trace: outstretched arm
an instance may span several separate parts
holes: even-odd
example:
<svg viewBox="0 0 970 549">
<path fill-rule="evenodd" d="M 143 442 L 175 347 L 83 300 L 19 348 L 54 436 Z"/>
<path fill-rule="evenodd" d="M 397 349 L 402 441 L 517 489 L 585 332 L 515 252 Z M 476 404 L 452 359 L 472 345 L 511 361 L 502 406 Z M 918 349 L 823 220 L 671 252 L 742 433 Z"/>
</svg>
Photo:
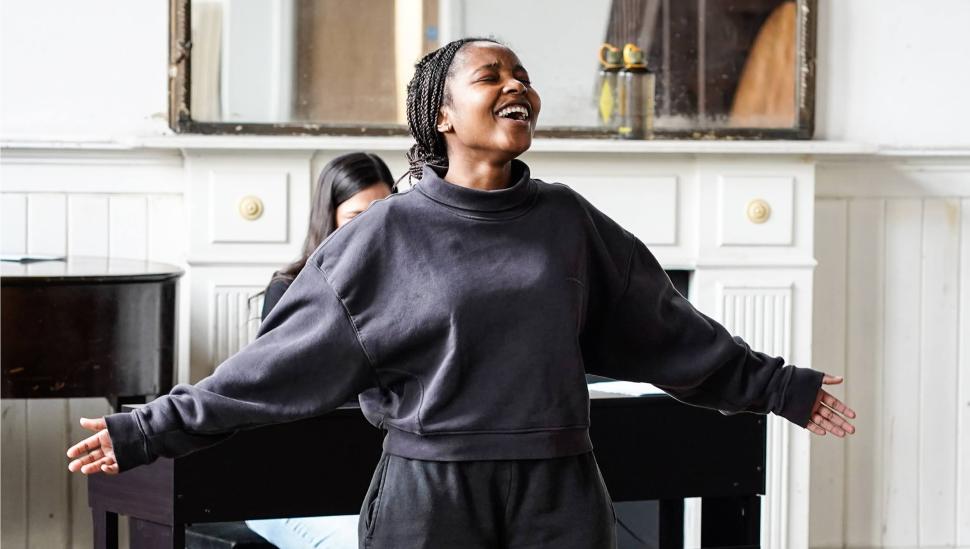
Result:
<svg viewBox="0 0 970 549">
<path fill-rule="evenodd" d="M 262 325 L 257 339 L 218 367 L 213 374 L 195 385 L 178 384 L 169 394 L 129 413 L 113 414 L 97 420 L 83 420 L 82 425 L 96 433 L 69 450 L 70 470 L 85 473 L 123 471 L 162 457 L 177 457 L 219 442 L 238 430 L 269 424 L 287 422 L 326 413 L 374 383 L 373 368 L 358 338 L 353 322 L 324 275 L 315 264 L 309 262 Z"/>
<path fill-rule="evenodd" d="M 823 384 L 841 383 L 841 378 L 827 377 L 820 371 L 785 364 L 785 360 L 752 350 L 741 338 L 732 336 L 723 326 L 697 310 L 675 288 L 651 252 L 638 240 L 626 233 L 627 242 L 632 244 L 624 270 L 612 284 L 614 290 L 604 293 L 599 301 L 604 302 L 584 337 L 584 351 L 591 372 L 620 379 L 653 383 L 676 398 L 687 403 L 717 409 L 725 413 L 748 412 L 777 414 L 817 434 L 828 432 L 841 436 L 855 430 L 845 419 L 854 417 L 854 412 L 821 388 Z"/>
</svg>

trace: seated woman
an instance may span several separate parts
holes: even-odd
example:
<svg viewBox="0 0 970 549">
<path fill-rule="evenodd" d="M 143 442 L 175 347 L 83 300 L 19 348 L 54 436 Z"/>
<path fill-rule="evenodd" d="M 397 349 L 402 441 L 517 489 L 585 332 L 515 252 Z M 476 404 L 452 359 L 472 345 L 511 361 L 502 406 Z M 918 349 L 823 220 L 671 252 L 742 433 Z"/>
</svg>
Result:
<svg viewBox="0 0 970 549">
<path fill-rule="evenodd" d="M 383 199 L 392 193 L 393 179 L 387 166 L 378 156 L 369 153 L 355 152 L 335 158 L 325 166 L 317 182 L 310 217 L 309 227 L 300 258 L 274 274 L 265 292 L 261 316 L 264 320 L 306 263 L 307 259 L 329 235 L 368 207 L 373 201 Z M 358 545 L 357 529 L 358 515 L 306 517 L 246 521 L 250 528 L 281 549 L 345 549 L 356 549 Z"/>
</svg>

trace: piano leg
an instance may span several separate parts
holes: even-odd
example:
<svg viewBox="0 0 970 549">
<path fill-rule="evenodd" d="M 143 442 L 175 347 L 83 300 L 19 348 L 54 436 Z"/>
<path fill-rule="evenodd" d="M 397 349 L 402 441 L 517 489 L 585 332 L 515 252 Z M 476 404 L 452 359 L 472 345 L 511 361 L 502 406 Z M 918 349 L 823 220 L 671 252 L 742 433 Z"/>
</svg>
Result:
<svg viewBox="0 0 970 549">
<path fill-rule="evenodd" d="M 756 548 L 760 546 L 760 496 L 747 496 L 716 498 L 702 498 L 701 525 L 701 547 L 747 547 Z"/>
<path fill-rule="evenodd" d="M 92 508 L 94 545 L 94 549 L 118 549 L 118 514 L 102 509 Z"/>
<path fill-rule="evenodd" d="M 658 545 L 659 549 L 683 549 L 684 543 L 683 532 L 684 534 L 684 503 L 683 499 L 667 499 L 665 500 L 659 500 L 658 521 Z"/>
<path fill-rule="evenodd" d="M 168 525 L 156 523 L 133 517 L 129 517 L 130 549 L 185 549 L 185 524 Z"/>
</svg>

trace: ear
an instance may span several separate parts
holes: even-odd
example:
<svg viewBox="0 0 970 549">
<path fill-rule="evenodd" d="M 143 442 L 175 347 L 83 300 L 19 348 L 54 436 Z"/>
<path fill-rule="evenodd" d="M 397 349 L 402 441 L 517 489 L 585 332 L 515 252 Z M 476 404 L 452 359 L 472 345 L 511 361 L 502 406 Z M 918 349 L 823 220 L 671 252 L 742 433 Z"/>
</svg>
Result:
<svg viewBox="0 0 970 549">
<path fill-rule="evenodd" d="M 436 123 L 436 128 L 438 132 L 443 133 L 447 133 L 453 131 L 453 126 L 451 122 L 450 115 L 447 109 L 444 106 L 439 109 L 439 111 Z"/>
</svg>

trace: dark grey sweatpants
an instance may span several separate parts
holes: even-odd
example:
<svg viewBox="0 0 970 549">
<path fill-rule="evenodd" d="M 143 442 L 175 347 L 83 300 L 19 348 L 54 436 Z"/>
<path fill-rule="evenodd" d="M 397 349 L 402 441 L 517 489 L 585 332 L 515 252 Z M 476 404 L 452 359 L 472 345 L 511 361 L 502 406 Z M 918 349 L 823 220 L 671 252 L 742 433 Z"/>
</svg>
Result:
<svg viewBox="0 0 970 549">
<path fill-rule="evenodd" d="M 446 462 L 414 460 L 384 453 L 380 461 L 362 506 L 359 523 L 359 546 L 363 549 L 507 549 L 545 548 L 568 549 L 613 549 L 615 545 L 615 517 L 610 498 L 592 453 L 555 459 L 527 460 Z"/>
</svg>

